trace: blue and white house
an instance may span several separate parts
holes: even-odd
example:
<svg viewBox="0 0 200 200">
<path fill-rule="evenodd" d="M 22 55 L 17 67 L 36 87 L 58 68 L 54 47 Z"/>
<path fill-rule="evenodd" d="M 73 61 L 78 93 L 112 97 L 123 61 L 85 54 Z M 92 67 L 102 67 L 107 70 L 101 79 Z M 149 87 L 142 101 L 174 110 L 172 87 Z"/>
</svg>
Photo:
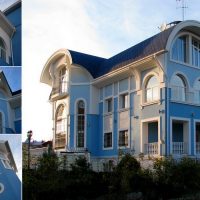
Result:
<svg viewBox="0 0 200 200">
<path fill-rule="evenodd" d="M 0 172 L 1 170 L 0 177 L 0 199 L 3 200 L 13 200 L 13 199 L 17 200 L 21 200 L 21 183 L 19 179 L 16 174 L 17 170 L 17 169 L 13 156 L 12 152 L 9 145 L 8 141 L 0 140 Z"/>
<path fill-rule="evenodd" d="M 3 11 L 0 11 L 0 66 L 21 66 L 21 0 L 19 0 Z"/>
<path fill-rule="evenodd" d="M 191 20 L 180 22 L 174 22 L 162 27 L 162 31 L 156 35 L 112 57 L 107 59 L 65 49 L 61 49 L 56 52 L 49 58 L 44 67 L 42 72 L 40 81 L 52 87 L 52 91 L 49 98 L 52 105 L 53 135 L 53 147 L 58 152 L 65 152 L 73 154 L 82 153 L 89 153 L 91 162 L 95 165 L 95 163 L 103 163 L 111 161 L 116 162 L 120 150 L 129 152 L 137 156 L 142 154 L 146 157 L 150 156 L 155 157 L 171 155 L 175 157 L 187 156 L 196 157 L 200 156 L 200 22 Z"/>
<path fill-rule="evenodd" d="M 10 87 L 3 72 L 4 71 L 0 71 L 0 134 L 13 133 L 21 134 L 21 90 L 18 90 L 13 92 Z"/>
</svg>

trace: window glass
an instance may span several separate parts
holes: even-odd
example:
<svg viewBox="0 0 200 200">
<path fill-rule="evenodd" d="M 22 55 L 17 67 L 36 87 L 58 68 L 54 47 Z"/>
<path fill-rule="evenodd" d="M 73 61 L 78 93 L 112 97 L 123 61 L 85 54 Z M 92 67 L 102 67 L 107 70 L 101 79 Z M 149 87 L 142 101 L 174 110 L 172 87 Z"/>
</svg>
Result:
<svg viewBox="0 0 200 200">
<path fill-rule="evenodd" d="M 66 119 L 64 113 L 64 105 L 60 105 L 57 110 L 56 119 L 56 131 L 57 135 L 59 133 L 65 132 L 66 130 Z"/>
<path fill-rule="evenodd" d="M 80 100 L 77 104 L 78 108 L 77 109 L 77 145 L 76 143 L 77 147 L 82 148 L 84 147 L 84 137 L 85 133 L 84 135 L 85 129 L 85 105 L 84 101 Z"/>
<path fill-rule="evenodd" d="M 172 80 L 172 99 L 174 100 L 181 101 L 185 101 L 186 99 L 186 86 L 182 77 L 180 76 L 182 75 L 175 75 Z"/>
<path fill-rule="evenodd" d="M 107 148 L 112 147 L 112 132 L 108 132 L 110 133 L 104 133 L 104 148 Z"/>
<path fill-rule="evenodd" d="M 120 95 L 120 108 L 122 109 L 130 107 L 128 105 L 128 94 L 124 94 Z"/>
<path fill-rule="evenodd" d="M 124 147 L 128 146 L 128 130 L 122 130 L 124 131 L 120 131 L 119 134 L 119 147 Z"/>
<path fill-rule="evenodd" d="M 188 53 L 187 47 L 188 49 L 187 40 L 188 42 L 187 36 L 182 36 L 178 38 L 177 38 L 174 44 L 173 43 L 172 52 L 172 59 L 183 62 L 186 62 L 184 63 L 188 62 L 188 58 L 187 51 Z"/>
<path fill-rule="evenodd" d="M 192 41 L 192 65 L 197 66 L 195 67 L 200 67 L 200 41 L 197 40 L 193 38 Z"/>
<path fill-rule="evenodd" d="M 159 99 L 159 95 L 158 82 L 157 78 L 155 76 L 151 76 L 146 85 L 145 91 L 146 95 L 146 102 L 149 102 L 154 101 Z"/>
<path fill-rule="evenodd" d="M 112 98 L 108 99 L 105 101 L 105 111 L 108 112 L 112 112 Z"/>
<path fill-rule="evenodd" d="M 61 69 L 59 75 L 59 80 L 60 78 L 59 82 L 60 88 L 60 93 L 64 93 L 67 92 L 67 85 L 68 87 L 67 78 L 67 71 L 65 67 Z"/>
</svg>

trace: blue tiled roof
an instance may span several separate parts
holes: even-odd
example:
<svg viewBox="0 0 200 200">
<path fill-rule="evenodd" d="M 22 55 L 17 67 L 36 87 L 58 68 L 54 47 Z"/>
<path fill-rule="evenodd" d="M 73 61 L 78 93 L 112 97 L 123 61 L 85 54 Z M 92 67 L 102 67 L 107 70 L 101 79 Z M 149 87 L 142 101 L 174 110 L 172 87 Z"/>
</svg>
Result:
<svg viewBox="0 0 200 200">
<path fill-rule="evenodd" d="M 82 66 L 88 70 L 94 78 L 97 78 L 105 74 L 122 67 L 126 65 L 141 59 L 158 52 L 165 49 L 168 38 L 174 27 L 172 27 L 168 29 L 153 36 L 153 37 L 149 38 L 142 42 L 108 59 L 98 57 L 74 51 L 70 51 L 72 58 L 72 63 L 77 64 Z"/>
<path fill-rule="evenodd" d="M 107 59 L 95 56 L 82 53 L 70 50 L 69 49 L 70 55 L 71 53 L 73 63 L 76 64 L 80 65 L 87 69 L 94 78 L 98 77 L 97 76 L 97 71 L 99 70 L 99 66 Z"/>
</svg>

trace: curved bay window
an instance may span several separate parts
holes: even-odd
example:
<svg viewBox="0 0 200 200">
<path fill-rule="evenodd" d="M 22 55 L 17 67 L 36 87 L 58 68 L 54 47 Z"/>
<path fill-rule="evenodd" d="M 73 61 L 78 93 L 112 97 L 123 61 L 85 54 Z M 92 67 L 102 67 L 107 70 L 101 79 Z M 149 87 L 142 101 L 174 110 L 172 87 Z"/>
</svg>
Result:
<svg viewBox="0 0 200 200">
<path fill-rule="evenodd" d="M 155 101 L 159 99 L 159 84 L 157 79 L 156 76 L 151 76 L 147 82 L 145 88 L 145 100 L 146 102 L 150 102 Z"/>
<path fill-rule="evenodd" d="M 172 99 L 178 101 L 186 101 L 186 85 L 184 81 L 182 76 L 178 74 L 177 74 L 173 77 L 172 82 L 172 89 L 171 91 Z"/>
<path fill-rule="evenodd" d="M 64 93 L 67 92 L 67 84 L 68 86 L 67 81 L 67 71 L 65 67 L 61 69 L 59 73 L 59 91 L 60 93 Z"/>
<path fill-rule="evenodd" d="M 64 148 L 66 144 L 66 117 L 64 111 L 64 105 L 60 105 L 57 110 L 56 115 L 56 126 L 55 143 L 55 147 L 58 148 Z"/>
<path fill-rule="evenodd" d="M 83 100 L 81 100 L 77 102 L 77 124 L 76 131 L 77 129 L 76 138 L 76 147 L 79 148 L 84 148 L 85 144 L 84 146 L 85 140 L 85 104 Z"/>
<path fill-rule="evenodd" d="M 0 38 L 0 58 L 2 58 L 5 62 L 6 60 L 6 51 L 5 44 L 2 38 Z"/>
</svg>

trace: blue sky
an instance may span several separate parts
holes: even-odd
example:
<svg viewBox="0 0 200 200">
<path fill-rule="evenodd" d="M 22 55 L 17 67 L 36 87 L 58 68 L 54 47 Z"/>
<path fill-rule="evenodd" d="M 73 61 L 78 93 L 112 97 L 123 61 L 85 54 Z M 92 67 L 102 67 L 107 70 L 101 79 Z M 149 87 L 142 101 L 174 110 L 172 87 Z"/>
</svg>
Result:
<svg viewBox="0 0 200 200">
<path fill-rule="evenodd" d="M 33 129 L 33 139 L 42 140 L 52 139 L 52 106 L 47 100 L 52 89 L 48 86 L 40 83 L 40 76 L 43 68 L 48 58 L 56 51 L 61 48 L 65 48 L 108 58 L 152 36 L 160 31 L 158 28 L 164 22 L 169 23 L 173 21 L 181 20 L 182 15 L 180 7 L 182 2 L 174 0 L 169 0 L 165 1 L 161 0 L 109 0 L 105 1 L 99 0 L 79 0 L 73 1 L 59 0 L 59 2 L 54 0 L 25 0 L 23 3 L 23 60 L 23 134 L 23 140 L 26 140 L 26 132 Z M 200 21 L 200 0 L 185 0 L 187 7 L 185 17 L 186 20 L 190 19 Z M 33 91 L 37 91 L 37 95 L 33 95 Z M 37 105 L 37 109 L 33 106 L 29 105 Z"/>
<path fill-rule="evenodd" d="M 11 134 L 3 135 L 1 134 L 0 136 L 0 140 L 4 140 L 9 142 L 10 147 L 16 164 L 18 170 L 17 174 L 21 181 L 22 173 L 22 150 L 21 135 L 14 134 L 16 135 Z"/>
<path fill-rule="evenodd" d="M 0 10 L 4 10 L 5 9 L 18 0 L 0 0 Z"/>
<path fill-rule="evenodd" d="M 5 75 L 10 87 L 13 92 L 17 90 L 21 89 L 21 67 L 0 67 L 0 71 L 1 69 L 4 73 L 4 75 Z"/>
</svg>

